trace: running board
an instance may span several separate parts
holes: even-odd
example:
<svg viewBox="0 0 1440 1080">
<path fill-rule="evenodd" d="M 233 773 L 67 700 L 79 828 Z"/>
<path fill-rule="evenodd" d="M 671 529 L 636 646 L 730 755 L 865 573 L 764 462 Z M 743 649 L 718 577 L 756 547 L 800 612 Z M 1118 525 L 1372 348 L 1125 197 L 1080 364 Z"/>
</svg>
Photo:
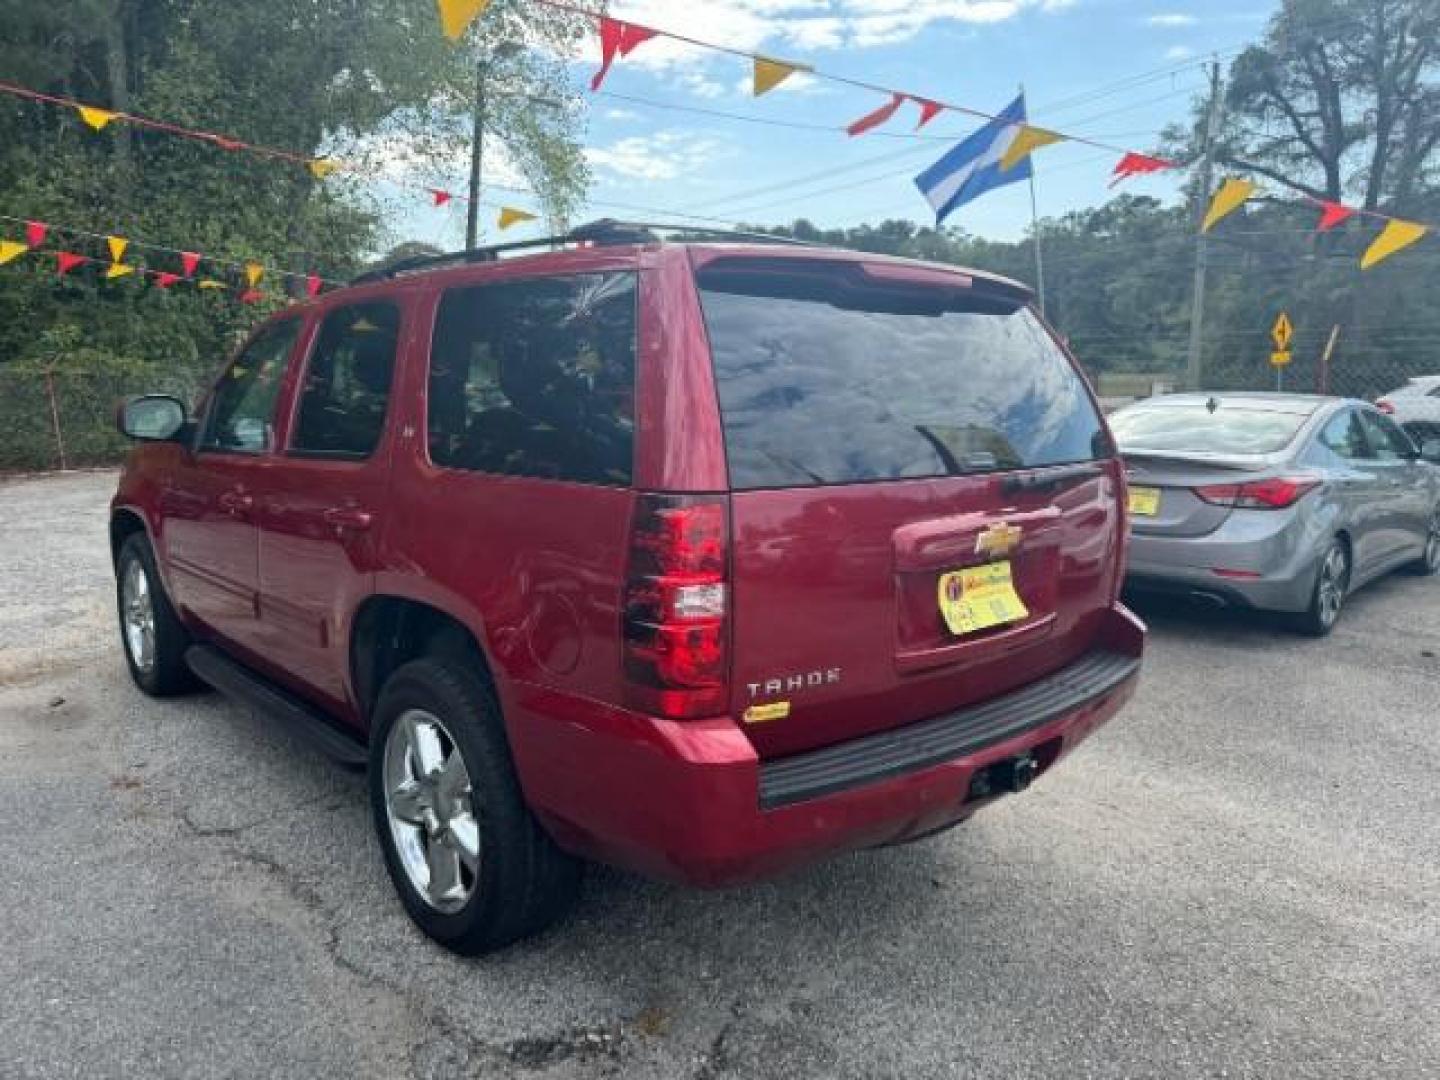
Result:
<svg viewBox="0 0 1440 1080">
<path fill-rule="evenodd" d="M 323 752 L 345 766 L 364 769 L 368 760 L 367 749 L 359 739 L 339 729 L 333 721 L 319 710 L 232 659 L 213 646 L 200 644 L 189 647 L 185 655 L 186 663 L 199 678 L 221 692 L 262 712 L 282 718 Z"/>
</svg>

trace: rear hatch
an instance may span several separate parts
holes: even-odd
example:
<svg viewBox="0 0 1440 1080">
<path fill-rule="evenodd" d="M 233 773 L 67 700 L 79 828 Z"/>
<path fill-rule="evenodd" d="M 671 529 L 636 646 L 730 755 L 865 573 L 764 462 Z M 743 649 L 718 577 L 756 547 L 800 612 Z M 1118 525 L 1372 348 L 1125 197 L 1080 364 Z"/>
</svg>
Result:
<svg viewBox="0 0 1440 1080">
<path fill-rule="evenodd" d="M 906 724 L 1006 692 L 1061 668 L 1095 645 L 1115 593 L 1121 543 L 1120 466 L 1084 381 L 1013 286 L 923 267 L 812 256 L 754 257 L 696 251 L 696 271 L 720 403 L 731 487 L 731 704 L 761 756 L 779 756 Z"/>
</svg>

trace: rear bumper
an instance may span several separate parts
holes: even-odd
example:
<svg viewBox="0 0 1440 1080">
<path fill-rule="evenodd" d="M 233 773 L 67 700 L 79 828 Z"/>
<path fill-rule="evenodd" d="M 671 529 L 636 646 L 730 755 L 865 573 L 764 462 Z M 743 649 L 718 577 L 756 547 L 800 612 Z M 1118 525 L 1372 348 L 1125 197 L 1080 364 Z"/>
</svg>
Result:
<svg viewBox="0 0 1440 1080">
<path fill-rule="evenodd" d="M 991 800 L 967 800 L 972 774 L 998 761 L 1030 752 L 1043 774 L 1119 710 L 1135 691 L 1145 627 L 1118 604 L 1096 649 L 1061 671 L 1000 698 L 902 728 L 783 759 L 761 762 L 738 725 L 728 717 L 685 723 L 662 721 L 531 687 L 514 687 L 511 734 L 526 796 L 559 844 L 578 855 L 695 886 L 716 887 L 764 878 L 844 851 L 899 842 L 955 825 Z"/>
</svg>

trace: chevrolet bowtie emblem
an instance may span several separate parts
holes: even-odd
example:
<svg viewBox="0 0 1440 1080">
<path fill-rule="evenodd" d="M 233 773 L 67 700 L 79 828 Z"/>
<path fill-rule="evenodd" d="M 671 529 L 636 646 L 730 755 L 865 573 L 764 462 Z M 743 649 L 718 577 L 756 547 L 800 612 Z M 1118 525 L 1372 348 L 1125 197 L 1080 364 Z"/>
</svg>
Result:
<svg viewBox="0 0 1440 1080">
<path fill-rule="evenodd" d="M 1018 547 L 1024 531 L 1021 527 L 1002 522 L 988 527 L 978 534 L 975 547 L 976 555 L 988 557 L 1002 557 L 1010 554 Z"/>
</svg>

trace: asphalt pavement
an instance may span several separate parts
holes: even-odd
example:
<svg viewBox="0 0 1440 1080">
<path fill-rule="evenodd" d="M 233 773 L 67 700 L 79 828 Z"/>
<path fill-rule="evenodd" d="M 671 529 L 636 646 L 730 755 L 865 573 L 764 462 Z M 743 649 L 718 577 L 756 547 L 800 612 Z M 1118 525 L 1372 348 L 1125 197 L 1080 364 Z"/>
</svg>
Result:
<svg viewBox="0 0 1440 1080">
<path fill-rule="evenodd" d="M 0 482 L 0 1077 L 563 1077 L 714 1078 L 1007 1077 L 1440 1077 L 1440 580 L 1393 577 L 1357 595 L 1331 639 L 1299 639 L 1266 620 L 1146 607 L 1154 633 L 1141 687 L 1131 706 L 1052 775 L 945 836 L 901 848 L 857 854 L 757 888 L 704 894 L 596 868 L 575 913 L 547 935 L 486 960 L 459 960 L 413 930 L 386 880 L 358 776 L 339 770 L 271 720 L 213 694 L 160 703 L 144 698 L 127 679 L 116 636 L 105 526 L 113 472 Z"/>
</svg>

